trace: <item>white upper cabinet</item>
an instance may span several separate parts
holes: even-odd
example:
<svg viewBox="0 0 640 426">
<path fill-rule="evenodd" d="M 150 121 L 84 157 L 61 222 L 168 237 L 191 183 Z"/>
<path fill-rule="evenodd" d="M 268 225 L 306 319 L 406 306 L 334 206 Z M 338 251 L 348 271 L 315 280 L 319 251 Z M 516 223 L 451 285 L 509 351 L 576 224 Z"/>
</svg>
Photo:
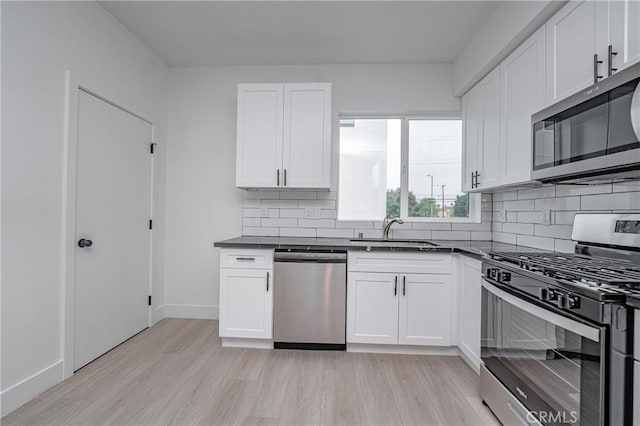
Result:
<svg viewBox="0 0 640 426">
<path fill-rule="evenodd" d="M 498 168 L 498 159 L 500 132 L 500 69 L 496 68 L 468 92 L 462 99 L 463 109 L 463 191 L 470 192 L 478 191 L 497 186 L 499 177 Z"/>
<path fill-rule="evenodd" d="M 606 18 L 602 20 L 602 13 L 598 13 L 604 2 L 582 0 L 570 2 L 554 15 L 546 24 L 546 49 L 547 89 L 546 104 L 550 105 L 573 94 L 578 91 L 593 84 L 598 76 L 604 76 L 606 71 L 606 39 L 601 40 L 606 33 Z"/>
<path fill-rule="evenodd" d="M 236 186 L 244 188 L 305 188 L 326 189 L 330 188 L 331 130 L 331 83 L 298 83 L 296 84 L 242 84 L 238 86 L 237 147 Z"/>
<path fill-rule="evenodd" d="M 636 0 L 593 1 L 571 1 L 552 17 L 546 24 L 547 92 L 546 104 L 550 105 L 579 91 L 639 61 L 640 57 L 640 2 Z"/>
<path fill-rule="evenodd" d="M 278 182 L 277 172 L 282 169 L 283 111 L 284 113 L 283 84 L 250 84 L 252 85 L 238 85 L 237 140 L 236 186 L 243 187 L 276 187 Z"/>
<path fill-rule="evenodd" d="M 532 155 L 532 127 L 531 116 L 545 107 L 545 29 L 541 28 L 535 33 L 503 61 L 500 67 L 502 88 L 500 148 L 499 168 L 500 174 L 499 179 L 500 185 L 511 185 L 531 181 Z"/>
<path fill-rule="evenodd" d="M 609 17 L 609 45 L 611 45 L 612 53 L 616 53 L 611 58 L 611 71 L 615 73 L 639 61 L 640 59 L 640 1 L 636 0 L 614 0 L 607 3 L 609 7 L 608 13 Z"/>
<path fill-rule="evenodd" d="M 308 84 L 286 84 L 284 88 L 284 132 L 283 155 L 283 170 L 286 175 L 286 181 L 285 185 L 298 188 L 328 188 L 330 184 L 331 128 L 331 85 L 324 83 Z"/>
</svg>

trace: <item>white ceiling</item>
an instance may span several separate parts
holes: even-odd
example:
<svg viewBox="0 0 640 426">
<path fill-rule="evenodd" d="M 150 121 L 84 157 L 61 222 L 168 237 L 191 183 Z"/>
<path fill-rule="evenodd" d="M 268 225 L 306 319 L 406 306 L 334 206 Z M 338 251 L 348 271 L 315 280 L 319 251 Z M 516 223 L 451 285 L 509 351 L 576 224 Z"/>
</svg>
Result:
<svg viewBox="0 0 640 426">
<path fill-rule="evenodd" d="M 170 66 L 312 64 L 450 62 L 456 58 L 500 2 L 496 1 L 229 1 L 100 1 L 101 5 L 166 62 Z"/>
</svg>

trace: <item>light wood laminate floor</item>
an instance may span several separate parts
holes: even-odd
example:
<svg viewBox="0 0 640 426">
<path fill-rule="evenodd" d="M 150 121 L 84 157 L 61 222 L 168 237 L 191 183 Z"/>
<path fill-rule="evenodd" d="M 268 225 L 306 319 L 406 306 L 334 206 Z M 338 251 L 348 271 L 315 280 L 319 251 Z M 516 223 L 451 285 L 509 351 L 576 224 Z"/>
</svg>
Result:
<svg viewBox="0 0 640 426">
<path fill-rule="evenodd" d="M 478 376 L 458 357 L 365 354 L 338 352 L 222 348 L 218 336 L 218 321 L 165 319 L 83 368 L 73 376 L 2 419 L 2 425 L 54 425 L 65 424 L 88 425 L 156 425 L 161 424 L 200 425 L 355 425 L 359 424 L 382 425 L 493 425 L 498 423 L 489 410 L 483 406 L 478 395 Z"/>
</svg>

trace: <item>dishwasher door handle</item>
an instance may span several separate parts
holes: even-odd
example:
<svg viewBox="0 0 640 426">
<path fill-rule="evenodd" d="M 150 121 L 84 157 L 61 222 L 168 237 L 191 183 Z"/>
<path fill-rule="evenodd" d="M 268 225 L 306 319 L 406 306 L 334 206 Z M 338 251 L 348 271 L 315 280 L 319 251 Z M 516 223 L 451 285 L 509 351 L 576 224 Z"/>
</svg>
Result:
<svg viewBox="0 0 640 426">
<path fill-rule="evenodd" d="M 394 296 L 397 296 L 397 290 L 398 280 L 398 276 L 396 275 L 394 279 Z"/>
</svg>

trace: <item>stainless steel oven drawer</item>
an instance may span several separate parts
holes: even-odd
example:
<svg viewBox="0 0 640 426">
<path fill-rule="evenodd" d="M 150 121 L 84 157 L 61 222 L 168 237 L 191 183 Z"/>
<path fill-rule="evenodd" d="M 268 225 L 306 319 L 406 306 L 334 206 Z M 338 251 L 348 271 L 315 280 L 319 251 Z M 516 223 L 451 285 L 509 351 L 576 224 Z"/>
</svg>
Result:
<svg viewBox="0 0 640 426">
<path fill-rule="evenodd" d="M 500 421 L 503 425 L 521 425 L 525 426 L 534 425 L 542 425 L 529 410 L 513 396 L 508 389 L 503 386 L 498 379 L 497 379 L 482 364 L 480 374 L 480 396 Z"/>
</svg>

